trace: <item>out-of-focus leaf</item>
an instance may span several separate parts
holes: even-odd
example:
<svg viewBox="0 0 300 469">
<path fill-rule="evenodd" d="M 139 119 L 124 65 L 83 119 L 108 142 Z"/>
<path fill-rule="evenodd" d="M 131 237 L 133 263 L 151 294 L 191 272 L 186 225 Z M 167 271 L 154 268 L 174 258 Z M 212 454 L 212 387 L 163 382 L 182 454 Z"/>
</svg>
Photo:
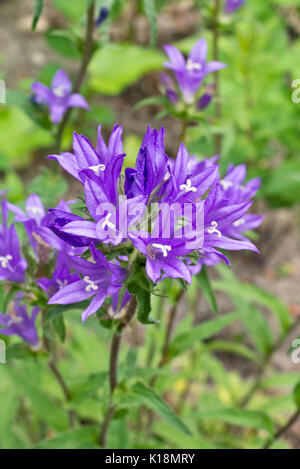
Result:
<svg viewBox="0 0 300 469">
<path fill-rule="evenodd" d="M 65 341 L 66 333 L 66 329 L 63 317 L 64 316 L 60 315 L 53 320 L 53 324 L 54 328 L 58 335 L 62 343 L 63 342 Z"/>
<path fill-rule="evenodd" d="M 99 428 L 96 426 L 86 426 L 61 433 L 57 437 L 43 441 L 34 447 L 34 449 L 96 449 L 100 447 L 97 443 L 97 436 L 99 436 Z"/>
<path fill-rule="evenodd" d="M 263 412 L 259 412 L 250 410 L 230 408 L 230 409 L 224 408 L 226 409 L 217 409 L 205 411 L 201 411 L 196 415 L 201 419 L 210 418 L 218 421 L 222 421 L 234 425 L 243 426 L 253 428 L 259 430 L 263 430 L 267 431 L 271 436 L 274 432 L 274 424 L 268 415 L 264 414 Z"/>
<path fill-rule="evenodd" d="M 294 388 L 293 391 L 293 395 L 294 401 L 298 409 L 299 407 L 300 409 L 300 382 L 298 382 Z"/>
<path fill-rule="evenodd" d="M 17 391 L 18 394 L 29 399 L 34 410 L 39 416 L 45 420 L 50 427 L 58 431 L 66 430 L 68 427 L 68 422 L 67 413 L 50 398 L 36 387 L 28 378 L 23 376 L 11 367 L 6 367 L 5 371 L 10 379 L 12 384 Z"/>
<path fill-rule="evenodd" d="M 156 51 L 151 49 L 145 49 L 137 45 L 119 44 L 110 44 L 95 52 L 89 67 L 90 77 L 90 85 L 97 92 L 110 95 L 115 95 L 120 93 L 129 85 L 135 82 L 145 74 L 161 68 L 163 61 L 163 55 Z"/>
<path fill-rule="evenodd" d="M 232 342 L 221 340 L 215 340 L 206 345 L 204 349 L 211 351 L 217 351 L 226 352 L 234 354 L 239 355 L 252 361 L 256 363 L 259 362 L 259 359 L 255 353 L 251 349 L 244 345 L 240 343 Z"/>
<path fill-rule="evenodd" d="M 201 287 L 202 292 L 213 312 L 213 313 L 217 314 L 218 310 L 217 304 L 213 289 L 212 288 L 210 280 L 207 273 L 206 267 L 203 265 L 201 270 L 200 272 L 196 277 Z"/>
<path fill-rule="evenodd" d="M 33 19 L 32 24 L 32 30 L 35 30 L 40 17 L 43 9 L 44 4 L 44 0 L 34 0 L 35 2 L 35 6 Z"/>
<path fill-rule="evenodd" d="M 253 285 L 236 281 L 234 282 L 230 282 L 219 280 L 213 281 L 213 287 L 226 293 L 244 299 L 248 303 L 255 303 L 266 307 L 275 314 L 280 324 L 283 333 L 289 329 L 292 323 L 291 316 L 287 307 L 275 296 Z"/>
<path fill-rule="evenodd" d="M 240 308 L 243 313 L 241 317 L 241 320 L 244 324 L 250 336 L 253 343 L 257 349 L 263 356 L 267 356 L 271 351 L 274 344 L 274 340 L 272 331 L 267 321 L 262 313 L 258 309 L 251 305 L 247 305 L 243 303 Z"/>
<path fill-rule="evenodd" d="M 150 35 L 150 43 L 153 47 L 156 41 L 157 31 L 157 26 L 156 11 L 155 0 L 143 0 L 143 3 L 144 11 L 149 21 L 151 34 Z"/>
<path fill-rule="evenodd" d="M 138 400 L 148 408 L 153 410 L 163 419 L 172 426 L 183 433 L 191 436 L 191 433 L 187 426 L 179 419 L 173 411 L 160 397 L 156 392 L 142 383 L 138 382 L 130 389 L 133 394 L 133 398 Z"/>
<path fill-rule="evenodd" d="M 55 30 L 49 31 L 46 35 L 46 39 L 52 48 L 63 55 L 72 58 L 79 58 L 80 54 L 77 43 L 73 36 L 67 31 Z"/>
<path fill-rule="evenodd" d="M 193 347 L 195 344 L 200 342 L 211 337 L 215 334 L 219 332 L 235 320 L 240 317 L 240 313 L 230 313 L 208 321 L 195 327 L 188 332 L 177 335 L 171 342 L 169 348 L 169 355 L 173 357 L 174 356 L 184 352 L 189 349 Z"/>
</svg>

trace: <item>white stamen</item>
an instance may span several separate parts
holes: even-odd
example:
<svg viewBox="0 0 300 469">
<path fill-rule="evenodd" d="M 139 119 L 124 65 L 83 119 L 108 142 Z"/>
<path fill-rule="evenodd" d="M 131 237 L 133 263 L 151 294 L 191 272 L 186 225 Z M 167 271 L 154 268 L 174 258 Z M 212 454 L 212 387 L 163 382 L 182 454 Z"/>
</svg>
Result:
<svg viewBox="0 0 300 469">
<path fill-rule="evenodd" d="M 211 223 L 211 227 L 206 229 L 209 234 L 217 233 L 217 236 L 220 238 L 222 236 L 220 231 L 217 229 L 218 223 L 216 221 L 212 221 Z"/>
<path fill-rule="evenodd" d="M 89 276 L 86 276 L 82 279 L 87 283 L 89 284 L 85 287 L 85 289 L 88 293 L 89 292 L 92 290 L 98 290 L 98 287 L 93 280 L 90 279 Z"/>
<path fill-rule="evenodd" d="M 190 192 L 196 192 L 197 190 L 197 188 L 192 186 L 191 180 L 189 179 L 187 179 L 186 182 L 186 184 L 181 184 L 180 186 L 180 190 L 183 190 L 188 193 L 188 192 L 192 191 Z"/>
<path fill-rule="evenodd" d="M 5 269 L 6 268 L 8 267 L 9 263 L 13 258 L 11 255 L 8 255 L 4 256 L 0 256 L 0 259 L 1 267 Z"/>
<path fill-rule="evenodd" d="M 224 180 L 224 179 L 220 181 L 220 183 L 225 190 L 226 190 L 234 184 L 230 181 Z"/>
<path fill-rule="evenodd" d="M 23 320 L 23 318 L 19 316 L 12 316 L 10 320 L 9 321 L 6 326 L 9 327 L 14 324 L 21 323 Z"/>
<path fill-rule="evenodd" d="M 105 171 L 106 167 L 104 164 L 98 164 L 100 165 L 90 166 L 89 169 L 91 169 L 98 177 L 101 170 L 101 172 Z"/>
<path fill-rule="evenodd" d="M 240 218 L 242 219 L 236 220 L 233 224 L 233 226 L 237 227 L 245 223 L 246 220 L 244 218 Z"/>
<path fill-rule="evenodd" d="M 61 289 L 68 284 L 68 281 L 66 279 L 63 281 L 62 281 L 59 279 L 56 280 L 56 281 L 59 286 L 59 289 Z"/>
<path fill-rule="evenodd" d="M 111 222 L 109 220 L 111 216 L 111 213 L 108 213 L 105 218 L 105 220 L 102 224 L 102 229 L 105 229 L 106 227 L 106 226 L 110 228 L 115 230 L 116 228 L 116 226 Z"/>
<path fill-rule="evenodd" d="M 155 248 L 157 248 L 161 250 L 163 254 L 163 257 L 167 257 L 168 254 L 166 253 L 169 251 L 171 251 L 171 246 L 169 245 L 163 245 L 158 243 L 154 243 L 151 245 Z"/>
<path fill-rule="evenodd" d="M 31 214 L 36 215 L 38 214 L 43 215 L 43 210 L 39 207 L 33 206 L 29 206 L 27 209 L 27 211 L 33 213 Z"/>
<path fill-rule="evenodd" d="M 199 63 L 195 62 L 194 63 L 192 59 L 188 59 L 186 65 L 186 69 L 189 71 L 200 71 L 202 69 L 202 65 Z"/>
<path fill-rule="evenodd" d="M 65 89 L 64 85 L 60 85 L 58 86 L 52 90 L 54 94 L 58 97 L 64 97 L 65 93 Z"/>
</svg>

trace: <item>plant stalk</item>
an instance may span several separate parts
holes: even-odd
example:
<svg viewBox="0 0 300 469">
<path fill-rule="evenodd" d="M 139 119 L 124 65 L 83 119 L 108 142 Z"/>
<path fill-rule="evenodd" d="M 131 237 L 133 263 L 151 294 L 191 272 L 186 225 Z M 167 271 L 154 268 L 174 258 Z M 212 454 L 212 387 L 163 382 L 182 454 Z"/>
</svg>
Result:
<svg viewBox="0 0 300 469">
<path fill-rule="evenodd" d="M 117 329 L 112 338 L 110 353 L 109 377 L 110 387 L 110 399 L 107 411 L 102 425 L 100 434 L 99 439 L 99 443 L 102 448 L 106 448 L 106 439 L 110 424 L 115 412 L 115 406 L 112 400 L 113 393 L 118 384 L 118 380 L 117 375 L 119 354 L 122 337 L 122 333 L 129 323 L 134 315 L 137 305 L 136 295 L 132 295 L 131 299 L 124 317 L 117 327 Z"/>
</svg>

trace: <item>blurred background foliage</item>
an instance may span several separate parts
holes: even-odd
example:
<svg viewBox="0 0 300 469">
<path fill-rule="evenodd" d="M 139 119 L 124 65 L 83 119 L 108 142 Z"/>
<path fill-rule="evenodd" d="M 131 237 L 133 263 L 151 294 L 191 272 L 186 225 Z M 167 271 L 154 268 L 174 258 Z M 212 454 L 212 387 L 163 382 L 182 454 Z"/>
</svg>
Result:
<svg viewBox="0 0 300 469">
<path fill-rule="evenodd" d="M 161 316 L 161 326 L 149 326 L 146 331 L 135 323 L 122 352 L 119 408 L 109 434 L 109 447 L 122 448 L 142 447 L 165 448 L 259 448 L 299 405 L 299 369 L 278 370 L 272 366 L 272 358 L 299 321 L 296 299 L 290 298 L 294 308 L 279 297 L 255 286 L 255 280 L 241 281 L 226 267 L 219 267 L 212 283 L 220 303 L 218 315 L 213 313 L 212 292 L 202 285 L 207 323 L 199 321 L 199 283 L 194 282 L 181 308 L 195 313 L 184 317 L 176 326 L 166 367 L 157 367 L 167 321 L 167 307 L 161 298 L 155 298 L 152 310 Z M 214 134 L 221 132 L 223 136 L 221 165 L 247 163 L 250 177 L 260 176 L 264 182 L 258 196 L 264 209 L 287 207 L 297 218 L 300 192 L 300 105 L 292 102 L 292 81 L 300 77 L 300 6 L 298 0 L 249 0 L 235 15 L 221 18 L 220 57 L 228 66 L 221 74 L 222 117 L 216 122 L 213 103 L 206 111 L 207 121 L 200 120 L 189 127 L 186 142 L 188 149 L 200 158 L 214 155 Z M 168 151 L 175 155 L 181 127 L 175 117 L 162 116 L 160 104 L 154 102 L 151 106 L 135 107 L 142 99 L 160 95 L 159 73 L 165 60 L 162 45 L 170 42 L 186 53 L 199 37 L 205 37 L 209 45 L 209 58 L 212 54 L 211 2 L 207 0 L 171 0 L 157 1 L 105 0 L 97 2 L 97 7 L 109 7 L 110 15 L 99 31 L 83 92 L 91 106 L 91 113 L 75 111 L 64 135 L 63 148 L 69 150 L 73 128 L 95 140 L 97 125 L 102 124 L 107 133 L 116 121 L 125 127 L 125 147 L 128 167 L 133 165 L 146 124 L 166 125 Z M 14 338 L 7 339 L 7 359 L 13 366 L 0 366 L 0 447 L 77 448 L 96 448 L 98 428 L 109 398 L 107 369 L 108 347 L 111 331 L 94 318 L 82 326 L 78 309 L 63 312 L 67 330 L 57 323 L 55 329 L 61 340 L 56 352 L 71 390 L 71 400 L 63 405 L 61 391 L 46 366 L 47 357 L 39 356 L 24 347 Z M 26 40 L 34 43 L 36 34 L 48 60 L 34 66 L 35 73 L 25 70 L 13 75 L 6 65 L 15 58 L 1 54 L 1 76 L 7 83 L 7 104 L 0 104 L 0 189 L 9 189 L 8 199 L 22 205 L 30 192 L 39 194 L 46 206 L 54 206 L 60 197 L 73 197 L 78 187 L 69 184 L 45 157 L 53 151 L 54 137 L 48 117 L 30 101 L 32 81 L 37 80 L 49 85 L 55 71 L 62 65 L 74 76 L 82 50 L 82 37 L 87 0 L 51 0 L 43 12 L 36 32 L 27 32 Z M 80 429 L 68 430 L 66 411 L 72 409 L 86 422 Z M 177 286 L 166 281 L 161 289 L 176 303 Z M 153 409 L 160 418 L 154 420 L 150 439 L 147 435 L 148 410 Z M 288 277 L 295 267 L 288 263 L 281 266 L 279 277 Z M 242 271 L 252 263 L 260 270 L 259 262 L 247 256 Z M 294 443 L 282 439 L 275 442 L 275 447 L 288 447 Z M 153 376 L 157 377 L 154 392 L 140 383 L 151 383 Z M 13 5 L 11 1 L 11 29 L 15 29 Z M 0 297 L 1 310 L 7 300 L 3 291 Z M 268 239 L 268 230 L 262 242 Z M 179 419 L 171 409 L 180 414 Z"/>
</svg>

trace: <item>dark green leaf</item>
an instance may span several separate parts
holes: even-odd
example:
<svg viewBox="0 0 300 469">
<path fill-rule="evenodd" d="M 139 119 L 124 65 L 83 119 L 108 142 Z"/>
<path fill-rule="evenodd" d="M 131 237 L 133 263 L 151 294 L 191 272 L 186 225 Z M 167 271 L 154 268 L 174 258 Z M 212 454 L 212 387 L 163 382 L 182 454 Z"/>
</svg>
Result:
<svg viewBox="0 0 300 469">
<path fill-rule="evenodd" d="M 157 26 L 156 11 L 155 0 L 143 0 L 143 5 L 144 11 L 149 21 L 151 34 L 150 41 L 151 46 L 155 45 L 157 33 Z"/>
<path fill-rule="evenodd" d="M 172 426 L 177 429 L 186 434 L 191 435 L 191 433 L 187 426 L 179 419 L 173 411 L 160 397 L 155 391 L 146 386 L 143 383 L 139 382 L 133 386 L 132 390 L 135 397 L 142 403 L 147 407 L 153 410 L 163 419 Z"/>
<path fill-rule="evenodd" d="M 43 9 L 44 4 L 44 0 L 34 0 L 35 2 L 35 6 L 33 19 L 32 24 L 32 30 L 35 30 L 40 17 Z"/>
<path fill-rule="evenodd" d="M 202 292 L 213 312 L 213 313 L 217 314 L 218 310 L 216 299 L 211 285 L 210 280 L 207 273 L 206 267 L 203 265 L 201 270 L 199 274 L 196 277 L 201 287 Z"/>
</svg>

